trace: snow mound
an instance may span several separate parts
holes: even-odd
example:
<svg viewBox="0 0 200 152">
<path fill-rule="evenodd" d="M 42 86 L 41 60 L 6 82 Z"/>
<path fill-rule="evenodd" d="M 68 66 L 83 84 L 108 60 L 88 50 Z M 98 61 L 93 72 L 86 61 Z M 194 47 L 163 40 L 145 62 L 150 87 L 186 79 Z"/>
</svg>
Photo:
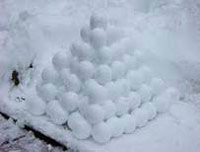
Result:
<svg viewBox="0 0 200 152">
<path fill-rule="evenodd" d="M 142 58 L 143 54 L 140 50 L 136 50 L 133 46 L 132 41 L 124 37 L 121 29 L 115 28 L 109 25 L 106 18 L 97 14 L 93 14 L 90 19 L 90 24 L 81 28 L 80 33 L 81 40 L 73 43 L 68 50 L 59 52 L 52 57 L 52 64 L 47 67 L 42 71 L 41 80 L 37 85 L 36 89 L 40 100 L 34 103 L 32 97 L 28 103 L 27 107 L 34 107 L 30 112 L 34 115 L 45 115 L 55 124 L 69 127 L 69 129 L 74 137 L 78 139 L 88 139 L 89 137 L 98 143 L 104 143 L 109 142 L 111 138 L 118 137 L 124 134 L 129 134 L 134 132 L 138 128 L 145 126 L 149 121 L 154 119 L 158 114 L 167 110 L 174 100 L 179 100 L 179 92 L 175 89 L 167 87 L 162 79 L 154 76 L 152 69 L 146 65 Z M 35 108 L 37 104 L 42 106 L 38 109 Z"/>
</svg>

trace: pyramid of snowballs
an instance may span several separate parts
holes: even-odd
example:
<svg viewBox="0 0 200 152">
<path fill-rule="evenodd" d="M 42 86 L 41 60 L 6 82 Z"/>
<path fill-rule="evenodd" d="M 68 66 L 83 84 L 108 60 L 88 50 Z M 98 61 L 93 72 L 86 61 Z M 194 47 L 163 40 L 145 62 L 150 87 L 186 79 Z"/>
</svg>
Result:
<svg viewBox="0 0 200 152">
<path fill-rule="evenodd" d="M 56 53 L 52 59 L 52 64 L 47 67 L 42 71 L 41 80 L 36 87 L 37 93 L 40 98 L 29 103 L 30 111 L 35 115 L 46 115 L 51 122 L 69 129 L 74 137 L 78 139 L 92 139 L 98 143 L 105 143 L 113 138 L 121 136 L 123 134 L 128 134 L 133 133 L 136 129 L 144 126 L 150 121 L 155 118 L 158 114 L 166 111 L 170 105 L 172 101 L 180 99 L 177 89 L 167 87 L 163 80 L 154 76 L 151 69 L 142 62 L 142 53 L 131 48 L 131 42 L 124 38 L 118 39 L 116 31 L 111 26 L 107 24 L 107 20 L 103 17 L 97 14 L 93 14 L 90 19 L 90 24 L 82 28 L 80 31 L 81 40 L 72 44 L 69 50 Z"/>
</svg>

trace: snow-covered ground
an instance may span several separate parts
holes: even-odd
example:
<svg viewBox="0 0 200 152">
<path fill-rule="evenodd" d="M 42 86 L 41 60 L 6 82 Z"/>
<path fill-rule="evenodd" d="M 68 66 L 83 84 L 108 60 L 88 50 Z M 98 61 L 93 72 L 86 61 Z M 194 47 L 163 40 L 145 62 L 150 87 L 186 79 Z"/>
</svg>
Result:
<svg viewBox="0 0 200 152">
<path fill-rule="evenodd" d="M 200 104 L 199 100 L 200 86 L 200 63 L 199 59 L 200 55 L 199 50 L 200 47 L 198 43 L 200 39 L 199 24 L 200 10 L 198 0 L 194 0 L 190 2 L 186 0 L 154 0 L 150 1 L 140 0 L 102 0 L 70 0 L 66 1 L 62 0 L 55 1 L 49 0 L 37 0 L 33 1 L 27 0 L 20 0 L 16 2 L 13 0 L 3 0 L 0 4 L 0 76 L 0 86 L 2 99 L 8 95 L 8 90 L 5 89 L 11 77 L 11 73 L 15 69 L 19 72 L 20 84 L 19 89 L 12 89 L 19 94 L 19 90 L 26 93 L 26 88 L 32 88 L 40 76 L 42 69 L 48 66 L 54 54 L 59 51 L 67 50 L 72 42 L 79 40 L 80 32 L 81 27 L 88 23 L 90 16 L 94 11 L 105 15 L 108 19 L 109 24 L 120 29 L 124 36 L 131 38 L 134 49 L 143 50 L 144 55 L 142 59 L 154 72 L 158 76 L 166 82 L 170 86 L 178 88 L 181 94 L 181 101 L 175 102 L 167 113 L 161 114 L 154 119 L 146 126 L 137 130 L 132 134 L 113 139 L 109 142 L 103 145 L 94 144 L 89 141 L 82 141 L 87 147 L 91 147 L 91 151 L 119 151 L 128 152 L 132 151 L 143 152 L 171 151 L 172 152 L 198 152 L 200 149 Z M 100 83 L 106 79 L 99 79 Z M 95 46 L 99 43 L 93 42 Z M 120 36 L 116 34 L 114 37 Z"/>
<path fill-rule="evenodd" d="M 0 118 L 0 151 L 3 152 L 13 151 L 20 152 L 62 152 L 63 150 L 59 147 L 52 147 L 49 143 L 49 145 L 43 141 L 39 139 L 37 139 L 31 131 L 26 131 L 17 126 L 11 119 L 9 120 L 4 119 L 1 115 Z"/>
</svg>

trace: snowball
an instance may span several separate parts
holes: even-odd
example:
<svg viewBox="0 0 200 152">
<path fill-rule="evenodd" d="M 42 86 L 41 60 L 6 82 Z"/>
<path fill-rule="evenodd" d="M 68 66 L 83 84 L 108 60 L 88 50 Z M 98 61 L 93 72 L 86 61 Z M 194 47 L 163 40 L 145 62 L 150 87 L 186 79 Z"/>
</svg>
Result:
<svg viewBox="0 0 200 152">
<path fill-rule="evenodd" d="M 79 112 L 76 112 L 72 113 L 69 117 L 68 122 L 68 126 L 72 129 L 72 133 L 76 138 L 81 139 L 85 139 L 89 137 L 91 133 L 91 128 L 90 124 L 88 124 L 86 120 L 81 116 Z"/>
<path fill-rule="evenodd" d="M 126 69 L 131 70 L 133 70 L 137 68 L 138 66 L 138 64 L 136 58 L 127 54 L 126 53 L 123 57 L 123 61 L 125 65 Z"/>
<path fill-rule="evenodd" d="M 63 83 L 67 82 L 66 81 L 66 76 L 67 78 L 70 74 L 70 70 L 66 68 L 65 68 L 61 70 L 60 70 L 59 74 L 59 78 L 62 82 Z"/>
<path fill-rule="evenodd" d="M 91 78 L 93 75 L 95 71 L 94 65 L 89 61 L 82 61 L 81 63 L 80 61 L 79 71 L 80 77 L 85 80 Z"/>
<path fill-rule="evenodd" d="M 159 78 L 153 78 L 150 84 L 150 85 L 152 89 L 152 91 L 154 95 L 158 95 L 162 93 L 166 88 L 165 84 L 163 80 Z"/>
<path fill-rule="evenodd" d="M 64 78 L 64 82 L 65 86 L 68 91 L 79 92 L 81 87 L 81 82 L 78 77 L 74 74 L 68 74 L 66 71 L 65 75 L 66 74 Z"/>
<path fill-rule="evenodd" d="M 133 110 L 137 108 L 141 105 L 141 98 L 139 94 L 135 92 L 131 92 L 128 97 L 129 105 L 130 105 L 130 109 Z"/>
<path fill-rule="evenodd" d="M 171 99 L 166 96 L 163 94 L 160 95 L 155 98 L 154 98 L 153 102 L 156 108 L 158 113 L 162 113 L 167 111 L 169 108 L 171 103 Z"/>
<path fill-rule="evenodd" d="M 58 79 L 58 74 L 53 67 L 48 67 L 43 70 L 41 75 L 42 77 L 43 82 L 48 83 L 56 83 L 56 82 Z"/>
<path fill-rule="evenodd" d="M 55 68 L 59 70 L 63 68 L 68 68 L 70 64 L 71 54 L 69 53 L 63 52 L 59 52 L 55 54 L 52 60 L 52 62 Z"/>
<path fill-rule="evenodd" d="M 27 95 L 27 100 L 26 105 L 27 109 L 31 114 L 36 115 L 43 115 L 45 113 L 46 103 L 42 100 L 41 99 L 36 97 L 37 96 L 30 95 L 28 97 Z"/>
<path fill-rule="evenodd" d="M 148 115 L 148 120 L 151 120 L 156 117 L 157 113 L 157 110 L 153 103 L 148 102 L 150 103 L 145 103 L 142 107 L 143 110 L 147 111 Z"/>
<path fill-rule="evenodd" d="M 113 80 L 116 80 L 122 78 L 125 74 L 126 70 L 124 69 L 126 69 L 124 64 L 122 62 L 118 61 L 114 61 L 111 66 L 112 68 L 112 72 Z"/>
<path fill-rule="evenodd" d="M 110 48 L 106 47 L 101 48 L 98 52 L 98 56 L 99 56 L 100 63 L 105 63 L 103 64 L 110 63 L 111 63 L 113 56 L 113 52 Z"/>
<path fill-rule="evenodd" d="M 118 79 L 116 82 L 116 89 L 118 89 L 118 92 L 120 96 L 128 96 L 128 95 L 130 91 L 130 85 L 128 80 L 126 79 Z"/>
<path fill-rule="evenodd" d="M 39 86 L 38 94 L 43 100 L 48 101 L 54 100 L 58 92 L 57 93 L 57 89 L 53 84 L 49 83 L 47 84 L 45 84 L 40 87 Z"/>
<path fill-rule="evenodd" d="M 91 31 L 89 26 L 85 26 L 81 28 L 80 35 L 83 41 L 85 42 L 89 42 L 90 41 L 90 37 Z"/>
<path fill-rule="evenodd" d="M 90 124 L 96 124 L 101 122 L 105 119 L 104 118 L 105 113 L 103 109 L 100 105 L 94 104 L 92 105 L 90 105 L 86 107 L 84 116 Z"/>
<path fill-rule="evenodd" d="M 152 76 L 152 72 L 150 68 L 146 66 L 144 66 L 139 69 L 139 70 L 143 76 L 144 77 L 144 81 L 142 82 L 149 83 L 150 79 L 151 81 Z"/>
<path fill-rule="evenodd" d="M 111 26 L 109 26 L 107 30 L 107 38 L 108 36 L 107 40 L 107 44 L 108 46 L 113 44 L 114 43 L 118 42 L 118 41 L 124 37 L 124 31 L 121 29 L 117 27 Z"/>
<path fill-rule="evenodd" d="M 167 90 L 162 93 L 162 94 L 158 96 L 153 100 L 154 104 L 157 109 L 158 112 L 161 113 L 168 111 L 171 105 L 174 101 L 178 101 L 179 99 L 179 93 L 176 89 L 172 88 L 168 88 Z"/>
<path fill-rule="evenodd" d="M 147 85 L 143 84 L 139 90 L 139 93 L 141 97 L 142 102 L 144 103 L 145 102 L 149 102 L 152 98 L 152 89 Z"/>
<path fill-rule="evenodd" d="M 90 20 L 90 28 L 92 29 L 99 28 L 106 29 L 107 27 L 107 21 L 106 17 L 100 14 L 95 13 L 91 15 Z"/>
<path fill-rule="evenodd" d="M 87 108 L 89 105 L 89 98 L 86 96 L 80 96 L 79 100 L 80 100 L 78 104 L 78 108 L 81 114 L 84 115 L 86 112 Z"/>
<path fill-rule="evenodd" d="M 109 125 L 110 129 L 111 127 L 112 137 L 118 137 L 122 135 L 124 131 L 125 125 L 122 119 L 117 117 L 113 117 L 107 120 L 108 127 Z"/>
<path fill-rule="evenodd" d="M 146 110 L 141 110 L 143 109 L 140 108 L 136 109 L 133 113 L 133 118 L 135 118 L 136 125 L 137 127 L 141 127 L 145 126 L 148 121 L 148 114 Z"/>
<path fill-rule="evenodd" d="M 119 88 L 119 84 L 118 86 L 115 82 L 110 81 L 112 82 L 107 83 L 106 86 L 105 86 L 108 91 L 108 99 L 114 100 L 118 99 L 121 95 L 120 90 L 121 92 L 121 88 Z"/>
<path fill-rule="evenodd" d="M 109 66 L 107 65 L 100 65 L 97 69 L 96 73 L 95 74 L 95 79 L 96 79 L 98 83 L 102 84 L 106 84 L 107 82 L 111 81 L 112 77 L 112 72 Z"/>
<path fill-rule="evenodd" d="M 121 116 L 127 113 L 128 113 L 129 109 L 129 104 L 128 99 L 124 97 L 120 97 L 116 102 L 116 107 L 117 109 L 116 114 L 117 116 Z"/>
<path fill-rule="evenodd" d="M 137 71 L 130 71 L 129 73 L 128 71 L 127 78 L 129 80 L 130 84 L 132 90 L 138 90 L 142 84 L 144 79 L 143 80 L 143 76 Z"/>
<path fill-rule="evenodd" d="M 115 116 L 117 109 L 115 103 L 114 104 L 111 100 L 107 100 L 107 102 L 106 100 L 103 106 L 102 106 L 105 112 L 105 119 L 108 119 L 114 116 Z"/>
<path fill-rule="evenodd" d="M 108 96 L 108 92 L 106 88 L 98 84 L 95 80 L 91 79 L 85 82 L 85 88 L 83 89 L 86 95 L 88 95 L 90 98 L 90 102 L 93 103 L 100 103 L 104 102 L 107 98 Z"/>
<path fill-rule="evenodd" d="M 66 93 L 65 93 L 61 95 L 60 104 L 62 105 L 63 109 L 68 110 L 66 111 L 71 112 L 75 110 L 76 110 L 76 109 L 78 106 L 78 101 L 79 99 L 77 94 L 73 92 L 68 92 Z"/>
<path fill-rule="evenodd" d="M 124 133 L 128 133 L 126 134 L 133 133 L 134 132 L 136 128 L 136 124 L 135 120 L 132 115 L 128 114 L 126 114 L 122 116 L 121 119 L 122 119 L 125 126 L 124 129 Z"/>
<path fill-rule="evenodd" d="M 72 56 L 78 57 L 78 58 L 80 61 L 85 60 L 92 60 L 94 57 L 94 52 L 92 48 L 91 48 L 89 44 L 82 42 L 77 42 L 72 44 L 70 49 L 72 54 L 74 55 Z"/>
<path fill-rule="evenodd" d="M 179 101 L 181 95 L 180 94 L 179 90 L 175 88 L 171 87 L 167 89 L 166 92 L 170 98 L 174 101 Z"/>
<path fill-rule="evenodd" d="M 60 105 L 59 101 L 55 100 L 50 101 L 47 105 L 46 110 L 46 112 L 47 114 L 54 123 L 60 125 L 64 124 L 67 121 L 68 117 L 68 113 L 65 111 L 63 109 Z"/>
<path fill-rule="evenodd" d="M 80 64 L 77 57 L 73 57 L 71 60 L 70 69 L 71 72 L 75 74 L 78 74 L 79 72 Z"/>
<path fill-rule="evenodd" d="M 91 46 L 96 49 L 99 49 L 105 46 L 106 46 L 106 34 L 104 30 L 97 28 L 93 30 L 92 29 L 90 40 Z"/>
<path fill-rule="evenodd" d="M 109 141 L 111 137 L 111 128 L 104 122 L 102 122 L 100 123 L 96 125 L 95 124 L 92 130 L 92 136 L 95 141 L 99 143 L 105 143 Z"/>
</svg>

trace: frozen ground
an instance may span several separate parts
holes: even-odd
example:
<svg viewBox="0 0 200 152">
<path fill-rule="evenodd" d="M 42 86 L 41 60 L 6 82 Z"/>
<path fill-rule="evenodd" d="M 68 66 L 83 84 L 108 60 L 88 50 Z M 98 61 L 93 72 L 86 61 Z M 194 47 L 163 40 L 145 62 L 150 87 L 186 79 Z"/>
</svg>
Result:
<svg viewBox="0 0 200 152">
<path fill-rule="evenodd" d="M 58 50 L 67 48 L 69 44 L 78 37 L 80 27 L 88 22 L 89 17 L 92 11 L 97 10 L 101 12 L 107 12 L 111 24 L 121 27 L 126 30 L 126 34 L 133 37 L 138 48 L 148 50 L 146 56 L 146 60 L 149 64 L 158 74 L 170 84 L 179 88 L 182 94 L 182 102 L 174 104 L 168 113 L 161 115 L 153 121 L 147 126 L 137 131 L 132 135 L 126 135 L 117 139 L 113 139 L 109 144 L 92 146 L 91 151 L 126 152 L 166 152 L 200 152 L 200 146 L 200 82 L 199 75 L 200 77 L 199 44 L 199 23 L 200 9 L 198 4 L 198 0 L 186 1 L 188 0 L 166 0 L 156 1 L 149 11 L 147 6 L 140 8 L 143 13 L 133 12 L 135 5 L 135 0 L 122 0 L 118 1 L 114 0 L 107 1 L 71 0 L 67 1 L 61 0 L 56 1 L 46 0 L 37 0 L 33 1 L 25 0 L 21 0 L 17 3 L 12 0 L 3 0 L 0 4 L 0 29 L 1 33 L 0 38 L 1 45 L 0 52 L 0 78 L 3 74 L 3 80 L 7 79 L 12 69 L 22 65 L 21 71 L 26 73 L 21 77 L 31 76 L 30 79 L 36 76 L 37 72 L 33 75 L 26 69 L 32 61 L 38 72 L 49 62 L 48 58 Z M 11 123 L 1 118 L 0 123 L 0 151 L 50 151 L 47 145 L 43 142 L 33 137 L 28 133 L 19 129 Z M 4 40 L 7 40 L 7 31 L 14 42 L 14 45 L 4 46 Z M 23 85 L 31 85 L 31 80 L 25 80 Z M 18 14 L 22 11 L 21 20 L 18 20 Z M 54 151 L 60 151 L 56 147 Z M 4 92 L 0 92 L 2 97 Z"/>
</svg>

